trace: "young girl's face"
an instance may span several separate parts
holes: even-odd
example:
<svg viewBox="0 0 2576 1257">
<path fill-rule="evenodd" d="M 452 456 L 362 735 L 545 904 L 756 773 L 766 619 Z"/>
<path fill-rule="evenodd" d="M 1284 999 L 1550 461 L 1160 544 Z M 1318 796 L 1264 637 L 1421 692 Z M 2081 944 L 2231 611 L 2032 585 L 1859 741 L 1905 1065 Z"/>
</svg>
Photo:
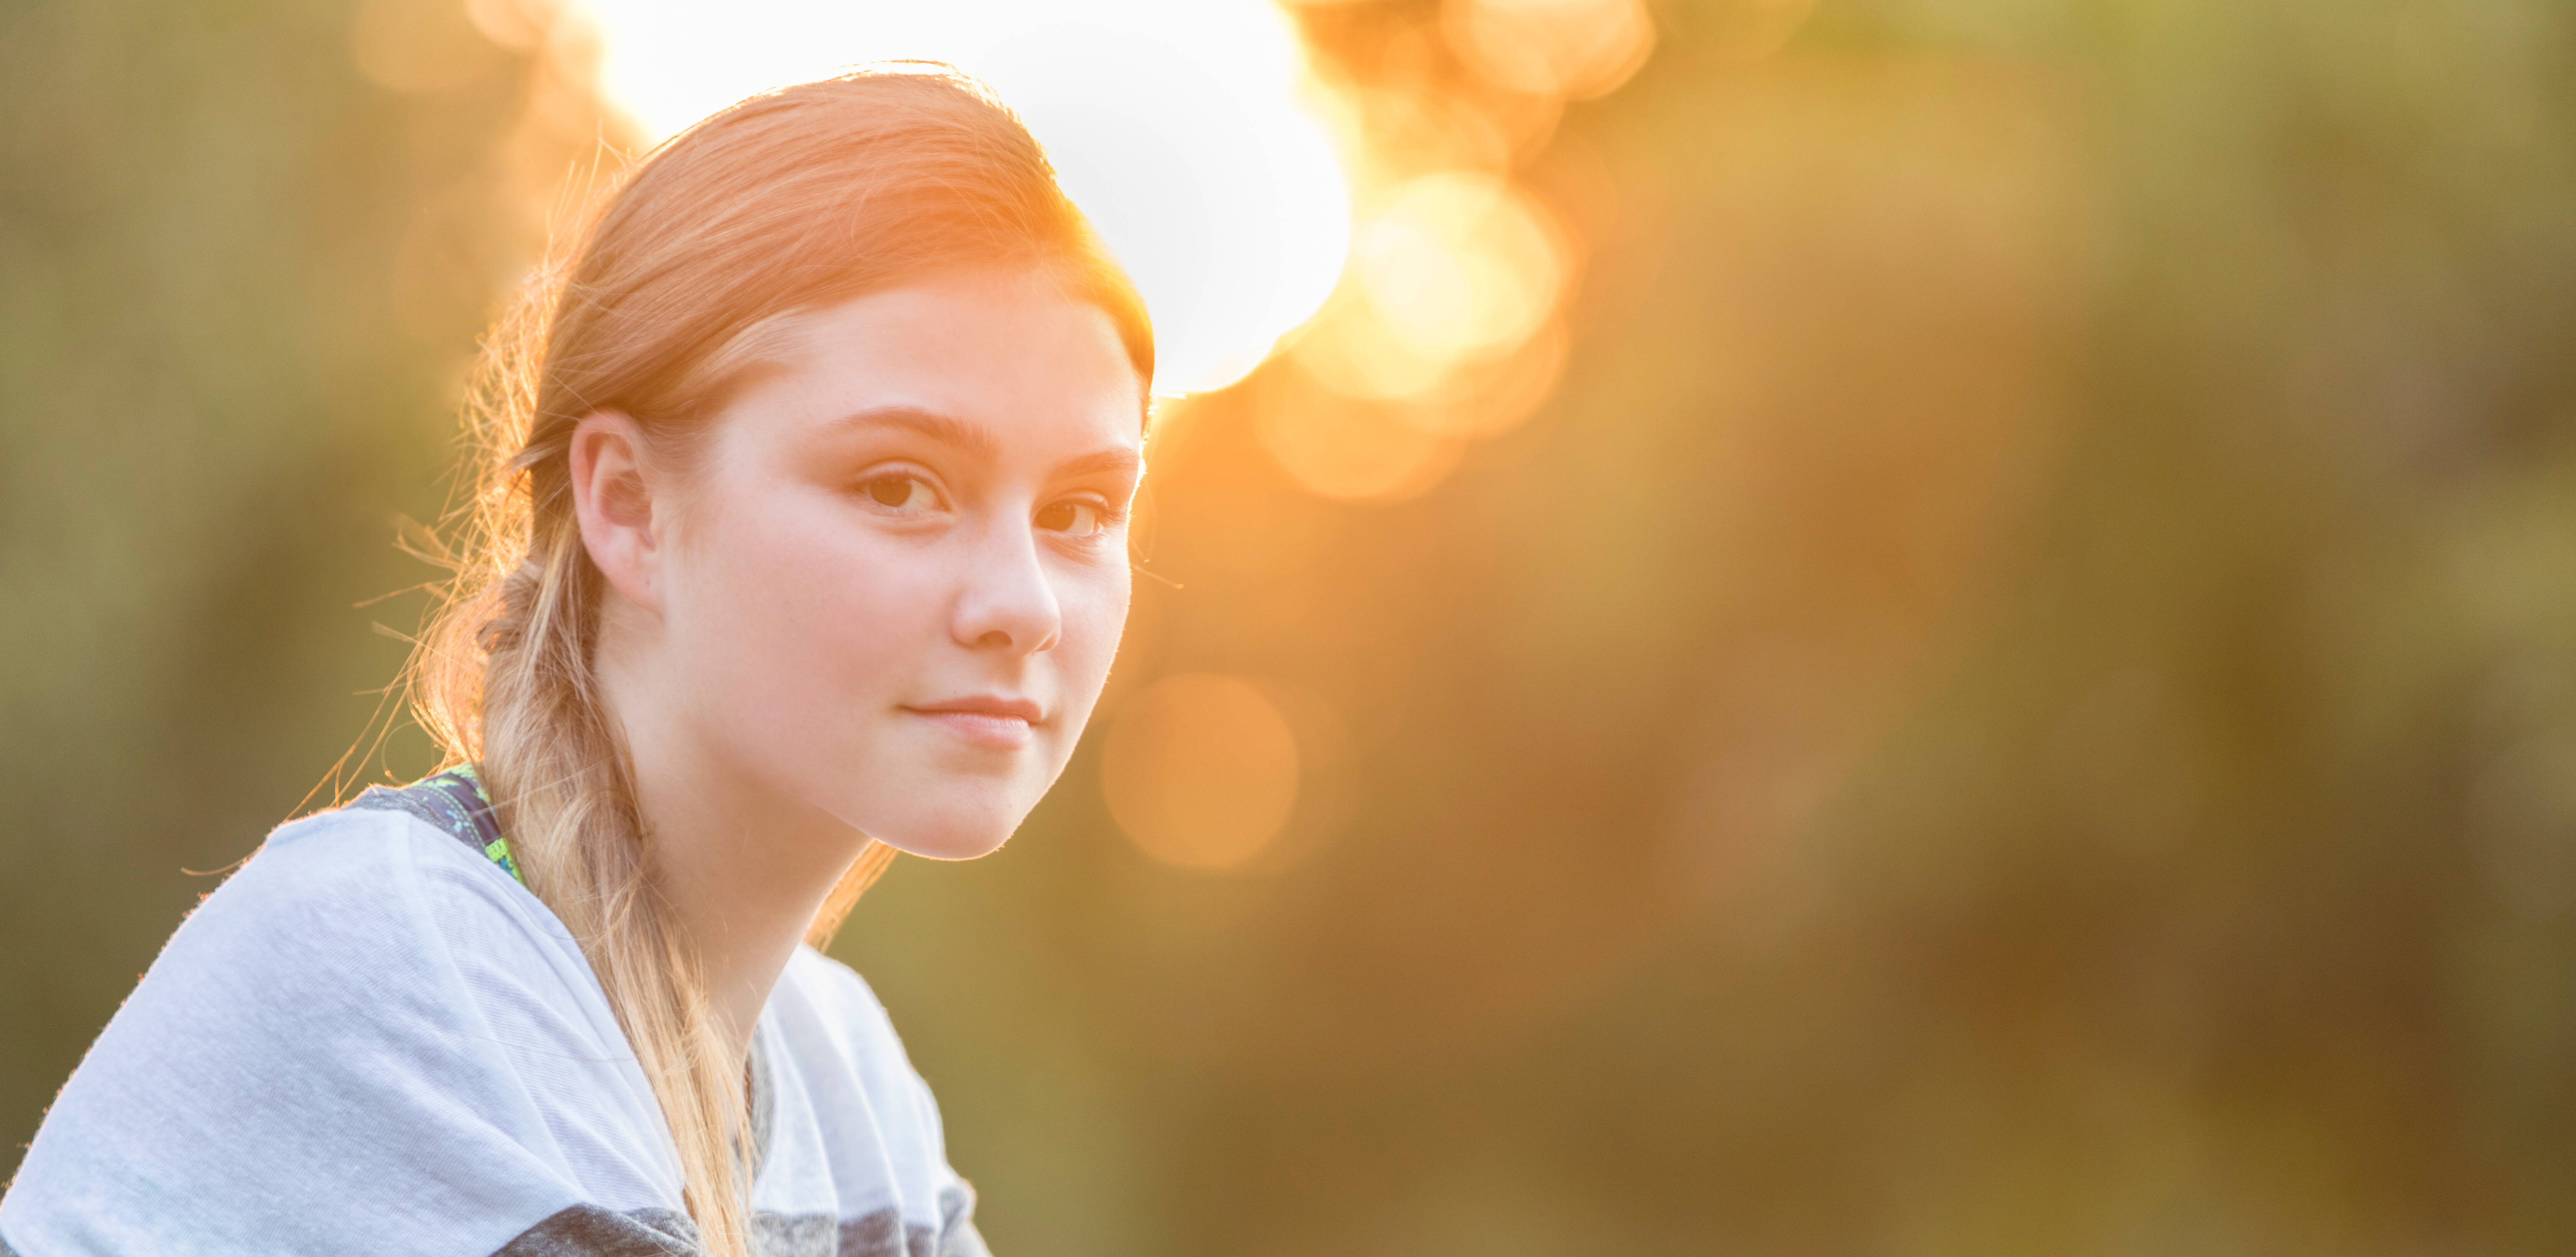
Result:
<svg viewBox="0 0 2576 1257">
<path fill-rule="evenodd" d="M 979 856 L 1002 844 L 1064 767 L 1105 681 L 1130 601 L 1126 516 L 1142 469 L 1142 387 L 1109 316 L 1039 274 L 959 276 L 863 296 L 804 320 L 792 350 L 715 417 L 689 479 L 659 575 L 661 675 L 701 750 L 787 805 L 830 815 L 896 848 L 940 859 Z"/>
</svg>

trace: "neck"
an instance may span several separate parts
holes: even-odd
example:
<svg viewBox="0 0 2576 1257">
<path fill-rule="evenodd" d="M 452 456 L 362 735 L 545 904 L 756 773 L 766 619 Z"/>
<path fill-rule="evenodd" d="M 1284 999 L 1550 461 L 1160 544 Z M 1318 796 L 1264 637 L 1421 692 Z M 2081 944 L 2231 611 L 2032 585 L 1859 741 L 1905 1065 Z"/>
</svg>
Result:
<svg viewBox="0 0 2576 1257">
<path fill-rule="evenodd" d="M 696 948 L 715 1026 L 737 1065 L 745 1056 L 756 1019 L 781 973 L 836 884 L 866 846 L 866 835 L 827 814 L 786 799 L 751 772 L 692 736 L 688 724 L 654 702 L 659 691 L 628 668 L 614 666 L 605 633 L 598 661 L 603 689 L 626 737 L 658 893 L 684 937 Z"/>
<path fill-rule="evenodd" d="M 746 1050 L 752 1028 L 775 983 L 833 889 L 863 847 L 865 837 L 837 821 L 785 815 L 726 790 L 720 774 L 698 771 L 684 762 L 651 762 L 639 751 L 636 757 L 637 792 L 652 849 L 657 887 L 676 924 L 696 948 L 711 1009 L 726 1044 L 738 1056 Z"/>
</svg>

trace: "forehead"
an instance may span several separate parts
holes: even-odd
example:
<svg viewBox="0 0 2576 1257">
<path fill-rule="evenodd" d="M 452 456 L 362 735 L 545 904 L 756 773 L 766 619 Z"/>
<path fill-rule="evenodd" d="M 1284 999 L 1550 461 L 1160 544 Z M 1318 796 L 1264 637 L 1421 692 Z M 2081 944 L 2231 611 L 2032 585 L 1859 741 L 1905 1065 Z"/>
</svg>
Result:
<svg viewBox="0 0 2576 1257">
<path fill-rule="evenodd" d="M 876 407 L 905 406 L 966 421 L 999 437 L 1003 451 L 1044 458 L 1111 445 L 1142 445 L 1143 388 L 1110 316 L 1096 305 L 1075 299 L 1042 272 L 1013 272 L 953 275 L 868 294 L 802 317 L 782 342 L 772 370 L 728 408 L 735 419 L 751 421 L 745 437 L 795 439 L 801 429 Z"/>
</svg>

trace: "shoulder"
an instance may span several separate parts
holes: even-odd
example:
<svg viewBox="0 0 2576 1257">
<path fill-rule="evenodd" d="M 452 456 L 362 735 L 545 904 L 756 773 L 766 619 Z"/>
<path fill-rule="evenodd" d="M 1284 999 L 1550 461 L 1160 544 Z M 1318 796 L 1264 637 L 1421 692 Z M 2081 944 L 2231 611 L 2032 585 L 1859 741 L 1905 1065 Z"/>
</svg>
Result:
<svg viewBox="0 0 2576 1257">
<path fill-rule="evenodd" d="M 767 1012 L 781 1047 L 808 1079 L 826 1087 L 845 1086 L 862 1095 L 880 1124 L 891 1121 L 909 1126 L 926 1125 L 935 1142 L 938 1118 L 927 1087 L 914 1068 L 889 1015 L 869 985 L 850 967 L 801 944 L 774 989 Z"/>
<path fill-rule="evenodd" d="M 337 808 L 291 821 L 273 830 L 260 847 L 186 918 L 164 949 L 164 962 L 186 947 L 243 932 L 257 934 L 319 928 L 335 934 L 344 928 L 380 928 L 389 923 L 383 910 L 401 900 L 415 856 L 410 850 L 412 821 L 403 814 Z"/>
<path fill-rule="evenodd" d="M 449 876 L 439 835 L 405 813 L 337 808 L 277 828 L 250 859 L 201 902 L 175 932 L 138 989 L 138 998 L 158 986 L 212 984 L 250 1008 L 277 1001 L 292 991 L 308 999 L 318 986 L 379 988 L 389 969 L 436 968 L 439 956 L 431 898 L 472 898 L 470 883 Z"/>
<path fill-rule="evenodd" d="M 345 998 L 326 1001 L 342 1034 L 437 1065 L 436 1085 L 481 1105 L 620 1207 L 658 1203 L 678 1181 L 657 1101 L 577 940 L 544 903 L 473 845 L 428 819 L 397 809 L 343 808 L 281 828 L 237 876 L 245 893 L 226 909 L 226 929 L 257 936 L 254 956 L 293 951 L 304 959 L 275 974 L 290 991 L 350 987 Z M 284 940 L 275 934 L 302 917 L 316 923 L 310 939 Z M 221 890 L 199 912 L 217 908 Z"/>
<path fill-rule="evenodd" d="M 365 1089 L 371 1076 L 392 1079 L 420 1069 L 471 1071 L 488 1052 L 487 993 L 496 977 L 547 974 L 543 908 L 506 877 L 475 868 L 472 851 L 405 813 L 340 808 L 283 825 L 182 923 L 75 1073 L 75 1088 L 100 1073 L 296 1070 Z M 220 1095 L 241 1088 L 210 1072 L 202 1081 Z"/>
<path fill-rule="evenodd" d="M 891 1046 L 898 1054 L 901 1050 L 891 1020 L 872 988 L 854 969 L 808 945 L 800 944 L 790 959 L 777 988 L 779 997 L 801 1008 L 822 1027 L 836 1032 L 836 1037 L 871 1047 Z"/>
<path fill-rule="evenodd" d="M 283 825 L 185 920 L 53 1103 L 0 1210 L 0 1230 L 28 1251 L 249 1253 L 282 1247 L 318 1251 L 408 1251 L 413 1243 L 369 1240 L 371 1184 L 412 1183 L 403 1209 L 430 1208 L 491 1247 L 581 1196 L 544 1110 L 508 1049 L 505 1004 L 514 997 L 554 1006 L 579 1002 L 550 962 L 543 907 L 497 869 L 477 870 L 479 854 L 405 813 L 343 808 Z M 596 1050 L 558 1035 L 556 1049 Z M 526 996 L 511 997 L 501 981 L 518 981 Z"/>
<path fill-rule="evenodd" d="M 189 1040 L 191 1047 L 321 1057 L 323 1046 L 449 1043 L 478 1035 L 475 994 L 495 975 L 546 972 L 546 953 L 561 930 L 540 902 L 461 843 L 406 813 L 344 807 L 283 824 L 182 922 L 81 1067 L 86 1073 L 130 1047 L 167 1036 Z"/>
<path fill-rule="evenodd" d="M 775 987 L 765 1018 L 781 1059 L 781 1098 L 810 1112 L 823 1160 L 827 1162 L 849 1217 L 882 1205 L 897 1208 L 906 1226 L 944 1230 L 971 1210 L 971 1192 L 948 1165 L 940 1112 L 929 1088 L 911 1062 L 889 1016 L 870 986 L 846 965 L 801 945 Z"/>
<path fill-rule="evenodd" d="M 313 918 L 375 919 L 415 901 L 425 893 L 485 901 L 502 910 L 511 897 L 496 892 L 517 884 L 465 843 L 410 812 L 395 809 L 350 806 L 315 813 L 277 827 L 250 858 L 209 897 L 173 941 L 211 911 L 216 917 L 285 911 L 309 923 Z"/>
<path fill-rule="evenodd" d="M 227 980 L 247 969 L 267 980 L 295 973 L 327 987 L 353 985 L 381 995 L 411 984 L 419 997 L 445 1003 L 465 999 L 485 976 L 553 968 L 550 954 L 578 948 L 544 905 L 471 847 L 410 813 L 390 809 L 340 808 L 299 819 L 275 830 L 257 852 L 200 905 L 173 936 L 145 983 L 156 982 L 165 967 L 187 971 L 193 980 Z"/>
</svg>

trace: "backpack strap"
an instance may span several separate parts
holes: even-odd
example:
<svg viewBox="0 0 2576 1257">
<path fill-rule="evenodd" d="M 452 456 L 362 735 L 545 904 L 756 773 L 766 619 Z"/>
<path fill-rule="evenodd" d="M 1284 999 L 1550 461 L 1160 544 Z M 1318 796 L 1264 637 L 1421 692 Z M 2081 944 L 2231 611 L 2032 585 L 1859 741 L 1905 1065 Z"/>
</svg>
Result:
<svg viewBox="0 0 2576 1257">
<path fill-rule="evenodd" d="M 402 811 L 417 817 L 474 848 L 524 886 L 525 882 L 499 829 L 492 806 L 474 765 L 466 764 L 439 772 L 399 789 L 374 785 L 346 806 L 353 809 Z"/>
</svg>

